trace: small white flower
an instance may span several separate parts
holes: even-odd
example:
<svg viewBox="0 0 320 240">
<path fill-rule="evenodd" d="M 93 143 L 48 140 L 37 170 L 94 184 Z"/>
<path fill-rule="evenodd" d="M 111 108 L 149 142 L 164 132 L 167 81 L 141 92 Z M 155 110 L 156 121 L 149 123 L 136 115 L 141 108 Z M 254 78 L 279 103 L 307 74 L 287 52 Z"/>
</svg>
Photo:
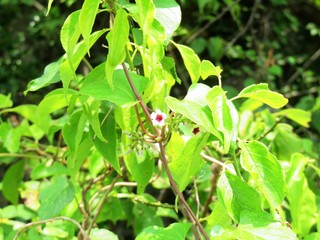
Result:
<svg viewBox="0 0 320 240">
<path fill-rule="evenodd" d="M 156 126 L 163 127 L 165 124 L 165 120 L 167 116 L 167 115 L 162 112 L 161 111 L 157 109 L 156 111 L 151 114 L 151 119 L 154 126 Z"/>
</svg>

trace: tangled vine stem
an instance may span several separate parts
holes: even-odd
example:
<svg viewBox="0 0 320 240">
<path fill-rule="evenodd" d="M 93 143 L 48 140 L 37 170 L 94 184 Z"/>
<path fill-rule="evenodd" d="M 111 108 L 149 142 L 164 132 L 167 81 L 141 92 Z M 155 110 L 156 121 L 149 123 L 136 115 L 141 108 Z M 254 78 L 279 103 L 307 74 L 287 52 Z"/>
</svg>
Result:
<svg viewBox="0 0 320 240">
<path fill-rule="evenodd" d="M 72 223 L 77 226 L 84 237 L 84 240 L 90 240 L 90 238 L 85 232 L 85 231 L 79 223 L 73 219 L 67 217 L 61 216 L 59 217 L 57 217 L 48 219 L 35 222 L 29 223 L 24 226 L 18 231 L 13 239 L 13 240 L 17 240 L 20 234 L 28 228 L 31 227 L 47 223 L 60 220 L 67 221 Z"/>
</svg>

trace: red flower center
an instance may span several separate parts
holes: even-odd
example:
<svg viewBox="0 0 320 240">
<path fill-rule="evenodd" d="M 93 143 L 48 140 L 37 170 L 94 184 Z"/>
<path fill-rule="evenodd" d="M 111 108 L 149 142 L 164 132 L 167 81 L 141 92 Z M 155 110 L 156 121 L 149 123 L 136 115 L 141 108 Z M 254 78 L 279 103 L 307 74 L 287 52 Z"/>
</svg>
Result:
<svg viewBox="0 0 320 240">
<path fill-rule="evenodd" d="M 163 115 L 159 114 L 157 114 L 155 120 L 159 122 L 161 122 L 163 119 Z"/>
</svg>

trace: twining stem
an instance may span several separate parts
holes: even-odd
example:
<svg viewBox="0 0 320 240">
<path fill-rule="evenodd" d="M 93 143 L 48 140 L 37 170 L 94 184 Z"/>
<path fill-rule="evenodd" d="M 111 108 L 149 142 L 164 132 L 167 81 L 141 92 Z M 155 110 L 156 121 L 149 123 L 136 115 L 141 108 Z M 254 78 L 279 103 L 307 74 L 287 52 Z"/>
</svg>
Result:
<svg viewBox="0 0 320 240">
<path fill-rule="evenodd" d="M 40 225 L 51 222 L 61 220 L 70 222 L 77 226 L 84 237 L 84 240 L 90 240 L 90 237 L 86 234 L 84 230 L 78 222 L 71 218 L 66 217 L 62 216 L 59 217 L 51 218 L 50 219 L 42 220 L 35 222 L 29 223 L 25 225 L 18 231 L 13 239 L 13 240 L 17 240 L 20 234 L 25 230 L 30 227 L 31 227 L 35 226 Z"/>
<path fill-rule="evenodd" d="M 90 233 L 91 229 L 92 231 L 93 226 L 95 223 L 97 219 L 97 218 L 101 211 L 103 206 L 104 205 L 107 198 L 107 197 L 112 190 L 115 185 L 120 177 L 120 175 L 117 175 L 114 179 L 109 188 L 105 193 L 99 206 L 96 213 L 93 218 L 92 222 L 91 222 L 89 227 L 87 231 L 89 235 Z"/>
</svg>

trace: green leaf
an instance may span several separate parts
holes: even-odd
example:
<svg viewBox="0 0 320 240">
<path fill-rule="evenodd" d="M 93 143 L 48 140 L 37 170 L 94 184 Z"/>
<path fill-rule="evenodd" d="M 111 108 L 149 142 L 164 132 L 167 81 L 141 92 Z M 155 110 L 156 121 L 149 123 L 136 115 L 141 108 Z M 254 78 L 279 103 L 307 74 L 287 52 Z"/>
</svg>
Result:
<svg viewBox="0 0 320 240">
<path fill-rule="evenodd" d="M 35 114 L 38 110 L 38 106 L 36 105 L 29 104 L 25 104 L 9 109 L 5 109 L 1 111 L 0 110 L 0 114 L 2 114 L 8 112 L 14 112 L 20 114 L 20 115 L 34 123 L 38 123 L 38 118 L 37 114 Z"/>
<path fill-rule="evenodd" d="M 210 229 L 215 227 L 218 226 L 226 228 L 230 227 L 231 225 L 232 220 L 228 214 L 227 210 L 226 209 L 222 204 L 221 201 L 216 201 L 216 202 L 212 211 L 207 219 L 206 218 L 207 222 L 206 228 Z"/>
<path fill-rule="evenodd" d="M 185 117 L 189 119 L 200 126 L 204 127 L 206 131 L 210 132 L 211 133 L 217 137 L 221 142 L 223 138 L 221 134 L 214 126 L 211 112 L 209 107 L 207 106 L 203 107 L 195 103 L 190 101 L 184 100 L 181 101 L 172 97 L 168 96 L 164 99 L 170 109 L 174 112 L 182 114 Z"/>
<path fill-rule="evenodd" d="M 192 49 L 184 45 L 182 45 L 174 43 L 174 44 L 178 49 L 181 55 L 184 62 L 184 64 L 191 78 L 192 82 L 193 83 L 199 82 L 198 81 L 200 76 L 201 66 L 200 60 L 199 58 Z"/>
<path fill-rule="evenodd" d="M 56 216 L 73 200 L 75 192 L 73 186 L 70 184 L 65 176 L 61 176 L 54 178 L 50 184 L 41 190 L 39 195 L 40 207 L 38 211 L 40 219 L 46 219 L 51 218 Z"/>
<path fill-rule="evenodd" d="M 210 76 L 215 76 L 219 79 L 221 78 L 221 74 L 222 70 L 220 67 L 221 66 L 214 66 L 211 62 L 207 60 L 203 60 L 201 63 L 201 78 L 204 80 L 208 78 Z"/>
<path fill-rule="evenodd" d="M 10 166 L 10 167 L 5 173 L 3 177 L 2 184 L 2 192 L 5 198 L 13 204 L 16 205 L 18 204 L 19 196 L 19 187 L 24 175 L 25 163 L 25 161 L 21 160 L 19 160 L 19 161 Z"/>
<path fill-rule="evenodd" d="M 49 13 L 53 2 L 55 0 L 48 0 L 47 10 L 46 15 L 47 17 Z"/>
<path fill-rule="evenodd" d="M 129 24 L 126 11 L 120 8 L 117 12 L 114 22 L 114 26 L 112 30 L 108 33 L 107 37 L 108 43 L 108 54 L 106 63 L 105 67 L 106 75 L 108 82 L 113 87 L 113 74 L 116 67 L 124 61 L 126 56 L 126 52 L 125 51 L 128 40 L 129 30 Z"/>
<path fill-rule="evenodd" d="M 85 115 L 82 111 L 78 111 L 73 113 L 69 119 L 69 121 L 63 126 L 62 131 L 63 138 L 68 147 L 69 152 L 72 160 L 73 159 L 74 159 L 76 155 L 79 145 L 82 140 L 85 126 L 87 119 Z"/>
<path fill-rule="evenodd" d="M 261 226 L 261 222 L 256 224 L 260 224 L 257 227 L 253 224 L 240 224 L 237 229 L 234 233 L 234 235 L 239 236 L 240 236 L 240 239 L 258 239 L 265 240 L 263 239 L 282 240 L 295 240 L 298 238 L 297 237 L 293 230 L 279 222 L 270 221 L 268 224 Z M 260 218 L 256 218 L 256 220 L 258 219 Z"/>
<path fill-rule="evenodd" d="M 276 116 L 284 116 L 292 120 L 305 127 L 309 127 L 309 124 L 311 120 L 311 112 L 306 111 L 301 109 L 296 109 L 292 108 L 290 109 L 286 109 L 281 111 L 274 114 Z"/>
<path fill-rule="evenodd" d="M 238 131 L 237 133 L 239 118 L 238 113 L 236 109 L 230 100 L 228 100 L 223 89 L 218 86 L 214 86 L 206 96 L 206 100 L 212 112 L 212 116 L 215 126 L 219 131 L 223 133 L 224 139 L 223 143 L 225 152 L 228 153 L 230 146 L 234 145 L 237 137 Z"/>
<path fill-rule="evenodd" d="M 139 18 L 140 16 L 139 23 L 140 27 L 141 27 L 144 34 L 144 43 L 148 33 L 151 31 L 154 18 L 154 14 L 155 8 L 154 4 L 152 0 L 136 0 L 136 5 L 137 3 Z"/>
<path fill-rule="evenodd" d="M 90 131 L 92 140 L 94 145 L 102 156 L 113 166 L 118 173 L 121 173 L 120 168 L 120 166 L 117 154 L 117 140 L 116 127 L 115 120 L 113 115 L 113 111 L 107 114 L 107 116 L 104 114 L 99 114 L 99 116 L 101 124 L 101 129 L 103 136 L 103 137 L 108 141 L 106 142 L 98 138 L 94 137 L 93 131 Z"/>
<path fill-rule="evenodd" d="M 22 204 L 15 205 L 11 205 L 4 207 L 1 209 L 0 210 L 0 215 L 2 219 L 14 219 L 19 218 L 24 220 L 28 220 L 32 219 L 36 215 L 34 211 L 30 209 L 23 204 Z"/>
<path fill-rule="evenodd" d="M 51 84 L 56 83 L 60 81 L 60 76 L 59 72 L 61 61 L 62 63 L 62 58 L 60 58 L 60 59 L 52 63 L 51 63 L 45 67 L 43 75 L 41 77 L 34 79 L 29 82 L 27 86 L 27 90 L 25 91 L 24 92 L 25 96 L 29 91 L 36 91 Z"/>
<path fill-rule="evenodd" d="M 246 210 L 254 212 L 263 213 L 261 206 L 261 200 L 260 195 L 255 189 L 250 186 L 245 182 L 235 175 L 227 171 L 225 171 L 221 176 L 218 182 L 217 192 L 218 198 L 228 211 L 229 215 L 233 218 L 235 222 L 240 222 L 240 215 L 242 211 Z"/>
<path fill-rule="evenodd" d="M 95 19 L 98 12 L 100 0 L 85 0 L 82 6 L 79 17 L 79 27 L 85 43 L 86 48 L 86 52 L 90 53 L 89 52 L 90 46 L 90 34 L 91 34 Z"/>
<path fill-rule="evenodd" d="M 104 68 L 105 70 L 105 64 L 101 64 L 89 73 L 86 77 L 80 90 L 80 94 L 88 95 L 100 100 L 107 100 L 114 103 L 119 106 L 128 105 L 133 105 L 137 100 L 131 89 L 125 74 L 123 70 L 115 70 L 113 77 L 113 87 L 107 82 Z M 139 94 L 141 94 L 147 84 L 148 79 L 144 77 L 130 72 L 129 73 L 136 88 Z"/>
<path fill-rule="evenodd" d="M 69 102 L 72 96 L 76 93 L 74 90 L 70 89 L 65 90 L 60 88 L 54 90 L 47 94 L 39 104 L 37 112 L 38 117 L 38 121 L 37 123 L 42 129 L 46 133 L 48 133 L 50 127 L 51 121 L 49 114 L 50 114 L 65 107 L 69 105 Z"/>
<path fill-rule="evenodd" d="M 179 191 L 183 191 L 193 179 L 200 170 L 205 161 L 201 158 L 200 153 L 202 149 L 207 142 L 209 135 L 207 134 L 204 135 L 199 133 L 191 138 L 186 144 L 181 154 L 178 158 L 174 159 L 170 159 L 169 168 L 177 185 L 178 185 Z"/>
<path fill-rule="evenodd" d="M 70 14 L 65 21 L 61 29 L 60 36 L 60 40 L 63 48 L 67 54 L 68 57 L 72 57 L 70 55 L 72 54 L 81 34 L 81 33 L 79 25 L 79 20 L 80 10 L 79 10 Z"/>
<path fill-rule="evenodd" d="M 43 163 L 40 164 L 33 169 L 31 173 L 31 178 L 35 180 L 37 179 L 46 178 L 48 177 L 60 175 L 67 174 L 68 172 L 67 168 L 61 163 L 57 162 L 54 162 L 53 165 L 49 166 Z"/>
<path fill-rule="evenodd" d="M 10 129 L 6 131 L 4 144 L 3 144 L 6 149 L 11 153 L 16 153 L 19 151 L 21 139 L 22 132 L 19 127 L 15 127 L 17 128 L 10 128 Z"/>
<path fill-rule="evenodd" d="M 209 92 L 210 92 L 211 88 L 208 86 L 204 84 L 198 83 L 193 83 L 189 88 L 187 94 L 184 99 L 185 100 L 193 102 L 198 104 L 203 107 L 207 106 L 208 104 L 206 100 L 206 97 Z"/>
<path fill-rule="evenodd" d="M 143 229 L 143 231 L 137 236 L 136 240 L 164 240 L 162 239 L 171 240 L 185 240 L 188 232 L 191 225 L 190 223 L 174 223 L 165 228 L 154 226 Z"/>
<path fill-rule="evenodd" d="M 0 109 L 3 108 L 5 108 L 12 107 L 13 103 L 11 99 L 11 94 L 8 94 L 8 96 L 1 94 L 0 95 Z"/>
<path fill-rule="evenodd" d="M 154 162 L 148 151 L 140 150 L 142 151 L 133 151 L 127 156 L 125 158 L 126 165 L 132 176 L 136 181 L 138 185 L 137 193 L 142 194 L 145 188 L 149 182 L 152 176 L 154 167 Z"/>
<path fill-rule="evenodd" d="M 60 78 L 62 82 L 65 89 L 68 88 L 70 81 L 76 77 L 75 72 L 75 71 L 84 57 L 87 51 L 87 46 L 86 46 L 84 41 L 81 41 L 81 42 L 77 44 L 73 53 L 69 59 L 65 58 L 60 65 Z M 101 36 L 103 34 L 108 30 L 104 29 L 102 30 L 97 31 L 90 35 L 89 40 L 89 47 L 91 47 Z"/>
<path fill-rule="evenodd" d="M 276 127 L 274 132 L 275 136 L 271 146 L 271 150 L 275 153 L 278 159 L 283 160 L 289 161 L 289 158 L 290 160 L 292 154 L 298 152 L 302 151 L 302 142 L 299 136 L 293 132 L 293 127 L 290 125 L 282 123 L 279 123 Z"/>
<path fill-rule="evenodd" d="M 93 228 L 91 232 L 90 233 L 90 239 L 93 240 L 117 240 L 119 239 L 117 235 L 110 231 L 106 229 L 103 229 Z"/>
<path fill-rule="evenodd" d="M 317 202 L 315 193 L 310 189 L 307 177 L 306 177 L 304 172 L 309 160 L 308 158 L 299 153 L 297 153 L 292 155 L 290 162 L 290 168 L 287 173 L 286 178 L 287 185 L 288 191 L 288 197 L 290 213 L 292 218 L 292 229 L 302 237 L 306 236 L 310 231 L 313 226 L 317 221 L 317 217 L 315 213 L 319 211 L 317 206 Z"/>
<path fill-rule="evenodd" d="M 101 129 L 101 123 L 99 118 L 100 108 L 101 101 L 99 100 L 93 99 L 95 98 L 85 96 L 81 96 L 80 99 L 82 106 L 82 108 L 87 117 L 92 128 L 95 134 L 95 137 L 97 137 L 103 142 L 107 142 L 107 140 L 103 135 Z"/>
<path fill-rule="evenodd" d="M 257 100 L 262 102 L 274 108 L 280 108 L 287 104 L 288 103 L 288 99 L 287 99 L 280 94 L 275 92 L 270 91 L 267 84 L 263 83 L 260 84 L 252 85 L 242 90 L 234 99 L 239 98 L 243 98 L 243 97 Z"/>
<path fill-rule="evenodd" d="M 160 23 L 164 28 L 166 32 L 167 38 L 167 40 L 171 38 L 175 30 L 179 27 L 181 20 L 181 10 L 179 5 L 173 0 L 154 0 L 155 10 L 155 14 L 154 16 L 156 20 L 160 22 Z"/>
<path fill-rule="evenodd" d="M 280 162 L 276 158 L 276 157 L 269 152 L 267 147 L 261 143 L 257 141 L 252 141 L 248 143 L 240 143 L 241 151 L 241 155 L 240 159 L 242 167 L 249 173 L 264 196 L 268 201 L 271 207 L 275 209 L 277 207 L 281 204 L 285 196 L 286 192 L 286 185 L 284 180 L 284 176 Z"/>
</svg>

